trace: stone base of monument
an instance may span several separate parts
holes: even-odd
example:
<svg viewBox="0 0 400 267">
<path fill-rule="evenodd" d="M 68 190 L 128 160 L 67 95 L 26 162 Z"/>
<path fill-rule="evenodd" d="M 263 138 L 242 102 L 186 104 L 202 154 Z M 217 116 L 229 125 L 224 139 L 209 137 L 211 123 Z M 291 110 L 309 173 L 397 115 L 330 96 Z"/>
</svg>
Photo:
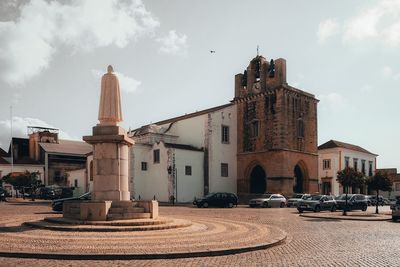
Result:
<svg viewBox="0 0 400 267">
<path fill-rule="evenodd" d="M 154 200 L 148 201 L 67 201 L 63 203 L 63 218 L 85 221 L 107 221 L 120 220 L 143 219 L 158 219 L 158 202 Z"/>
</svg>

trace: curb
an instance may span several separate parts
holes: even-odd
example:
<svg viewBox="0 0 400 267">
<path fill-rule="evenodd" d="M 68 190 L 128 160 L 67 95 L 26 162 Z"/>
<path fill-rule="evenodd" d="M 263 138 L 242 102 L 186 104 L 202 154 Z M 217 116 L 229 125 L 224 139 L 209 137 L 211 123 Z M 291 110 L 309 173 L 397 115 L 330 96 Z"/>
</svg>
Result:
<svg viewBox="0 0 400 267">
<path fill-rule="evenodd" d="M 142 260 L 165 259 L 195 258 L 202 257 L 208 257 L 223 256 L 243 253 L 266 249 L 285 243 L 287 236 L 286 232 L 278 228 L 270 227 L 274 231 L 279 231 L 280 233 L 279 237 L 275 238 L 271 242 L 247 247 L 236 248 L 216 250 L 210 250 L 190 252 L 166 253 L 154 253 L 132 254 L 78 254 L 56 253 L 36 253 L 24 252 L 0 251 L 0 257 L 15 258 L 45 259 L 62 260 Z"/>
<path fill-rule="evenodd" d="M 362 221 L 389 221 L 392 219 L 390 218 L 370 218 L 372 219 L 359 218 L 351 217 L 351 215 L 346 216 L 348 217 L 342 216 L 343 217 L 333 216 L 322 216 L 306 214 L 299 214 L 300 217 L 311 218 L 321 219 L 338 220 L 343 220 Z"/>
</svg>

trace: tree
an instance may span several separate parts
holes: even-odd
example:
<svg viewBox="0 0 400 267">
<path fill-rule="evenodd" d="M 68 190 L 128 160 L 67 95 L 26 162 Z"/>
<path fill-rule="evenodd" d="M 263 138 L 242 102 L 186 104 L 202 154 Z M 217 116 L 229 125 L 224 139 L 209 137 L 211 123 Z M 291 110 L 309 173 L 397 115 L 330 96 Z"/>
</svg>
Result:
<svg viewBox="0 0 400 267">
<path fill-rule="evenodd" d="M 367 182 L 368 186 L 369 189 L 377 191 L 376 192 L 376 214 L 379 214 L 378 206 L 379 204 L 379 191 L 391 191 L 393 183 L 393 181 L 388 177 L 387 173 L 378 171 L 375 175 L 369 178 Z"/>
<path fill-rule="evenodd" d="M 32 193 L 31 194 L 33 198 L 33 193 L 35 189 L 41 182 L 39 178 L 39 172 L 30 172 L 26 170 L 25 172 L 18 175 L 14 175 L 10 173 L 1 179 L 3 182 L 11 184 L 16 190 L 24 190 L 25 187 L 30 187 L 32 191 Z"/>
<path fill-rule="evenodd" d="M 346 196 L 345 201 L 345 207 L 343 210 L 343 215 L 347 215 L 348 205 L 348 195 L 349 187 L 354 186 L 358 186 L 358 187 L 362 186 L 365 182 L 365 178 L 363 173 L 359 172 L 352 168 L 348 167 L 346 167 L 346 168 L 340 171 L 338 171 L 337 176 L 337 180 L 343 187 L 345 191 Z"/>
</svg>

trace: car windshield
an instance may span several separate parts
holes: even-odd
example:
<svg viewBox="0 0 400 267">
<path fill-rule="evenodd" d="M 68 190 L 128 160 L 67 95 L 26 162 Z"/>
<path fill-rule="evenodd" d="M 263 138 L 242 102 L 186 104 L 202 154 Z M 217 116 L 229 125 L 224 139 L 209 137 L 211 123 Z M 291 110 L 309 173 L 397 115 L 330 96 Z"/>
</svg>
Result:
<svg viewBox="0 0 400 267">
<path fill-rule="evenodd" d="M 264 193 L 263 198 L 270 198 L 271 196 L 271 194 L 265 194 Z"/>
<path fill-rule="evenodd" d="M 210 193 L 206 195 L 205 198 L 206 198 L 210 197 L 216 194 L 214 193 Z"/>
<path fill-rule="evenodd" d="M 336 199 L 339 200 L 346 200 L 346 194 L 343 194 L 341 195 Z M 352 196 L 353 195 L 347 195 L 347 200 L 350 200 Z"/>
<path fill-rule="evenodd" d="M 311 196 L 311 200 L 320 200 L 322 196 L 323 195 L 318 195 L 314 196 Z"/>
<path fill-rule="evenodd" d="M 295 194 L 291 197 L 294 198 L 302 198 L 303 194 Z"/>
</svg>

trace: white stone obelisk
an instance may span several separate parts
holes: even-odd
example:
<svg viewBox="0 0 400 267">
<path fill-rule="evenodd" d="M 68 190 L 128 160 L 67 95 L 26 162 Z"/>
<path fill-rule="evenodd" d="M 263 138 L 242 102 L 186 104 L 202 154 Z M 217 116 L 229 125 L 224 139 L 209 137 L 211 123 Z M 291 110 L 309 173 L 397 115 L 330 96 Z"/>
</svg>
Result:
<svg viewBox="0 0 400 267">
<path fill-rule="evenodd" d="M 92 200 L 97 201 L 129 201 L 130 199 L 128 169 L 129 171 L 129 146 L 133 145 L 134 141 L 128 137 L 126 131 L 117 124 L 122 121 L 121 104 L 119 82 L 117 77 L 113 72 L 112 66 L 108 66 L 107 73 L 103 75 L 101 82 L 101 93 L 98 118 L 99 122 L 93 129 L 93 136 L 84 136 L 83 140 L 93 145 L 93 156 L 94 170 L 93 183 Z"/>
</svg>

